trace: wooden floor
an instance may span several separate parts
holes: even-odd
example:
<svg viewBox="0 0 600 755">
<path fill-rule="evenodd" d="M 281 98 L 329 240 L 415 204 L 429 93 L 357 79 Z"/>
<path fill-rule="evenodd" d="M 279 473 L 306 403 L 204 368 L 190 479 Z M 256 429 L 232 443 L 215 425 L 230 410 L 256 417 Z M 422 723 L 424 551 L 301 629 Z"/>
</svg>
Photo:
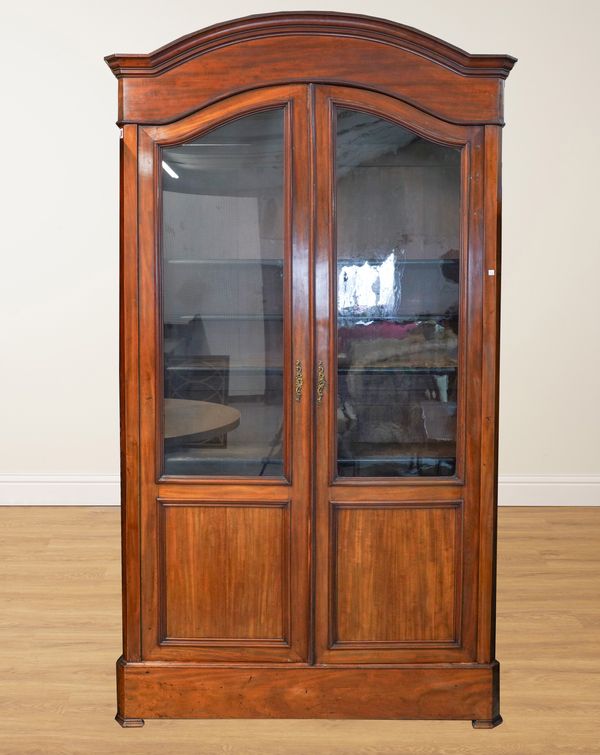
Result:
<svg viewBox="0 0 600 755">
<path fill-rule="evenodd" d="M 498 655 L 502 669 L 502 713 L 506 723 L 493 731 L 474 731 L 468 722 L 332 721 L 148 721 L 143 729 L 122 730 L 114 721 L 114 662 L 120 651 L 119 511 L 115 508 L 11 508 L 0 508 L 0 751 L 1 755 L 54 754 L 100 755 L 106 753 L 177 755 L 198 754 L 291 755 L 379 755 L 420 753 L 430 755 L 552 755 L 591 755 L 600 751 L 600 509 L 505 508 L 500 511 L 498 622 Z"/>
</svg>

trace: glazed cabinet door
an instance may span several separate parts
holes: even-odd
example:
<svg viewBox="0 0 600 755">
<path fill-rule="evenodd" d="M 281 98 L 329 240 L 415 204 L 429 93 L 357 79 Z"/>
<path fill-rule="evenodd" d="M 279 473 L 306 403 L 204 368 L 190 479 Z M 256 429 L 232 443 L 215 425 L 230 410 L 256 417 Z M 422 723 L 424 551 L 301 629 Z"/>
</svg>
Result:
<svg viewBox="0 0 600 755">
<path fill-rule="evenodd" d="M 141 654 L 143 659 L 230 662 L 304 662 L 308 654 L 310 458 L 310 394 L 308 288 L 309 181 L 307 96 L 305 86 L 285 86 L 238 95 L 167 126 L 139 127 L 140 381 L 141 473 Z"/>
<path fill-rule="evenodd" d="M 481 342 L 481 307 L 480 216 L 475 211 L 480 192 L 481 130 L 446 124 L 398 100 L 365 91 L 318 86 L 315 102 L 317 187 L 316 278 L 316 463 L 316 658 L 323 663 L 467 662 L 476 658 Z"/>
</svg>

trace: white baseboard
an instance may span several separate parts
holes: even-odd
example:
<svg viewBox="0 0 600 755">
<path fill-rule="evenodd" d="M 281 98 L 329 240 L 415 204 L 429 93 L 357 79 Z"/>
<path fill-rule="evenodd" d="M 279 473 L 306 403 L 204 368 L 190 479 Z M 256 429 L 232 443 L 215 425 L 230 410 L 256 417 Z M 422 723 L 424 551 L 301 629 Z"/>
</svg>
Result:
<svg viewBox="0 0 600 755">
<path fill-rule="evenodd" d="M 55 505 L 69 506 L 74 505 L 107 506 L 119 505 L 120 499 L 119 477 L 114 475 L 21 475 L 0 474 L 0 505 L 34 505 L 38 506 Z M 505 506 L 600 506 L 600 475 L 557 475 L 553 476 L 531 475 L 527 476 L 501 476 L 499 482 L 499 504 Z"/>
<path fill-rule="evenodd" d="M 600 475 L 548 475 L 512 476 L 508 475 L 499 477 L 499 505 L 510 506 L 600 506 Z"/>
<path fill-rule="evenodd" d="M 118 475 L 20 475 L 0 474 L 0 505 L 17 505 L 50 506 L 54 505 L 69 506 L 85 505 L 94 506 L 120 505 L 120 484 Z"/>
</svg>

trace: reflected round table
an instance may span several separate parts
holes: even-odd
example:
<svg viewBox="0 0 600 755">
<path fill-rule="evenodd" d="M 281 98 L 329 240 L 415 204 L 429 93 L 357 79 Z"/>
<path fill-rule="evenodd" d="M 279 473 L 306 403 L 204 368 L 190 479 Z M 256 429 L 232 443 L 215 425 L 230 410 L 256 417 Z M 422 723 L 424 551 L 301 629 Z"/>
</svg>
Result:
<svg viewBox="0 0 600 755">
<path fill-rule="evenodd" d="M 165 439 L 180 438 L 186 436 L 190 436 L 197 440 L 205 440 L 228 432 L 238 427 L 241 417 L 240 411 L 227 405 L 203 401 L 167 398 L 165 402 L 165 418 L 164 435 Z"/>
</svg>

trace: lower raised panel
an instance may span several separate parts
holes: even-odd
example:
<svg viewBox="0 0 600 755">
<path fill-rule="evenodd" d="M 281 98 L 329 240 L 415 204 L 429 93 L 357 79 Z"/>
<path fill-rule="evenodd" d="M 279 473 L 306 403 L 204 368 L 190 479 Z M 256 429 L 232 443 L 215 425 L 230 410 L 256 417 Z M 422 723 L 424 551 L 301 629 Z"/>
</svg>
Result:
<svg viewBox="0 0 600 755">
<path fill-rule="evenodd" d="M 206 645 L 243 642 L 286 645 L 289 634 L 289 507 L 286 502 L 265 504 L 200 502 L 195 504 L 169 503 L 162 501 L 160 538 L 162 542 L 161 575 L 161 640 L 163 644 L 196 643 Z"/>
<path fill-rule="evenodd" d="M 332 504 L 332 548 L 333 568 L 330 612 L 332 647 L 351 645 L 355 647 L 436 644 L 457 645 L 460 635 L 461 563 L 462 559 L 461 528 L 461 501 L 427 505 L 398 503 L 380 504 Z"/>
<path fill-rule="evenodd" d="M 233 667 L 140 663 L 126 663 L 121 659 L 117 664 L 118 716 L 121 720 L 152 718 L 282 718 L 455 719 L 492 721 L 498 718 L 498 665 L 426 666 L 383 668 L 364 667 L 356 668 L 257 666 Z"/>
</svg>

